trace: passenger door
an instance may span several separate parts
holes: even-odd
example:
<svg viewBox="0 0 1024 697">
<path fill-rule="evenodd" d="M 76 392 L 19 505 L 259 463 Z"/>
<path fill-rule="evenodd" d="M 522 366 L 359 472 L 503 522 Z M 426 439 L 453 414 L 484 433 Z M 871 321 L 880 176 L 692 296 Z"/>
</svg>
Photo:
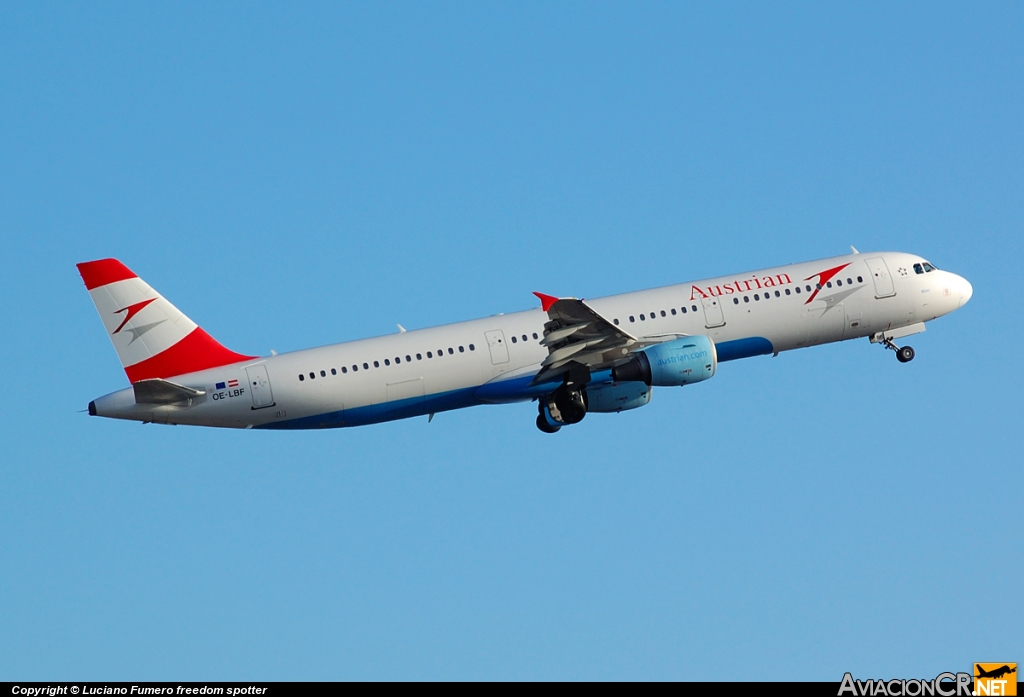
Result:
<svg viewBox="0 0 1024 697">
<path fill-rule="evenodd" d="M 886 263 L 883 258 L 872 258 L 866 260 L 869 271 L 872 275 L 875 289 L 875 297 L 878 298 L 890 297 L 896 294 L 893 280 Z"/>
<path fill-rule="evenodd" d="M 275 404 L 271 386 L 266 365 L 260 364 L 261 365 L 250 366 L 245 369 L 247 374 L 252 403 L 252 409 L 258 409 L 272 406 Z"/>
</svg>

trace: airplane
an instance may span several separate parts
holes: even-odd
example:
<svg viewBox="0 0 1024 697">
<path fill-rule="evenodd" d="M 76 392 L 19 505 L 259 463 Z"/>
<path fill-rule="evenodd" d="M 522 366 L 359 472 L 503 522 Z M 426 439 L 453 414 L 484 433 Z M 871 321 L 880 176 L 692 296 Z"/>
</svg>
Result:
<svg viewBox="0 0 1024 697">
<path fill-rule="evenodd" d="M 686 386 L 713 378 L 720 363 L 863 337 L 894 352 L 902 364 L 914 359 L 914 350 L 895 341 L 925 331 L 925 323 L 955 311 L 971 299 L 973 288 L 965 278 L 939 269 L 918 255 L 895 252 L 863 254 L 852 247 L 848 255 L 587 300 L 535 293 L 542 307 L 441 326 L 388 335 L 262 357 L 237 353 L 223 346 L 115 258 L 78 263 L 78 268 L 132 386 L 90 401 L 89 415 L 153 423 L 253 429 L 313 429 L 361 426 L 481 405 L 537 401 L 537 428 L 548 434 L 582 421 L 588 413 L 616 413 L 648 405 L 654 387 Z"/>
<path fill-rule="evenodd" d="M 1008 665 L 1002 665 L 1001 667 L 988 671 L 981 668 L 980 665 L 976 664 L 976 669 L 977 673 L 976 678 L 990 678 L 997 679 L 1002 677 L 1005 675 L 1016 672 L 1015 664 L 1012 668 Z"/>
</svg>

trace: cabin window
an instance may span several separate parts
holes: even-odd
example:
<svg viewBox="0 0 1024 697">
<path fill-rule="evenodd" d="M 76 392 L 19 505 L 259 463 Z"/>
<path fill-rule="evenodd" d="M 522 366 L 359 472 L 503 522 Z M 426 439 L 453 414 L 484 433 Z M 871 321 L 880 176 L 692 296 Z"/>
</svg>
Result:
<svg viewBox="0 0 1024 697">
<path fill-rule="evenodd" d="M 791 295 L 791 292 L 789 288 L 785 289 L 785 293 L 787 296 Z"/>
<path fill-rule="evenodd" d="M 807 284 L 806 289 L 807 292 L 811 292 L 812 290 L 811 286 Z M 820 288 L 820 283 L 818 287 Z"/>
<path fill-rule="evenodd" d="M 517 337 L 514 335 L 512 335 L 511 339 L 512 343 L 517 343 Z"/>
<path fill-rule="evenodd" d="M 337 375 L 337 370 L 334 368 L 331 369 L 331 374 L 333 375 Z"/>
<path fill-rule="evenodd" d="M 342 366 L 344 367 L 341 369 L 343 374 L 347 374 L 348 371 L 346 367 Z"/>
<path fill-rule="evenodd" d="M 692 310 L 693 312 L 697 312 L 698 309 L 696 305 L 692 305 Z"/>
<path fill-rule="evenodd" d="M 373 364 L 375 368 L 379 368 L 380 366 L 379 362 L 378 361 L 374 361 Z M 364 366 L 365 368 L 365 363 Z"/>
<path fill-rule="evenodd" d="M 464 346 L 459 346 L 458 349 L 460 353 L 464 353 L 465 351 Z"/>
<path fill-rule="evenodd" d="M 836 284 L 837 286 L 841 287 L 843 283 L 841 279 L 837 279 Z"/>
<path fill-rule="evenodd" d="M 314 372 L 310 372 L 309 374 L 310 380 L 315 379 L 315 374 Z"/>
<path fill-rule="evenodd" d="M 352 367 L 353 372 L 358 372 L 359 368 L 358 365 L 354 364 Z"/>
<path fill-rule="evenodd" d="M 538 335 L 535 331 L 532 335 L 532 337 L 535 341 L 536 340 L 538 339 Z"/>
<path fill-rule="evenodd" d="M 816 282 L 815 287 L 819 291 L 822 287 L 821 283 L 817 283 Z"/>
<path fill-rule="evenodd" d="M 619 319 L 617 318 L 616 317 L 613 321 L 614 325 L 618 326 L 619 324 Z"/>
<path fill-rule="evenodd" d="M 634 316 L 630 316 L 629 319 L 629 320 L 631 323 L 635 322 L 635 320 Z"/>
<path fill-rule="evenodd" d="M 749 304 L 750 300 L 749 296 L 744 296 L 744 302 Z"/>
<path fill-rule="evenodd" d="M 666 317 L 666 311 L 663 310 L 659 312 L 662 317 Z"/>
<path fill-rule="evenodd" d="M 826 284 L 828 288 L 831 288 L 832 286 L 832 282 L 830 281 Z M 820 283 L 818 287 L 820 288 Z"/>
<path fill-rule="evenodd" d="M 321 370 L 320 372 L 320 376 L 322 377 L 326 377 L 326 372 L 325 370 Z"/>
<path fill-rule="evenodd" d="M 454 353 L 454 352 L 453 348 L 449 347 L 448 350 L 449 355 L 453 355 Z"/>
<path fill-rule="evenodd" d="M 755 301 L 759 301 L 760 299 L 758 294 L 756 294 L 753 296 Z"/>
<path fill-rule="evenodd" d="M 774 290 L 775 297 L 781 297 L 781 295 L 780 291 L 776 290 L 775 292 Z"/>
<path fill-rule="evenodd" d="M 401 363 L 401 357 L 396 357 L 395 359 L 395 363 L 396 365 Z"/>
<path fill-rule="evenodd" d="M 799 294 L 801 293 L 801 289 L 798 285 L 795 289 L 795 291 L 798 295 Z"/>
<path fill-rule="evenodd" d="M 304 381 L 305 378 L 303 374 L 299 374 L 298 378 L 299 378 L 300 381 Z"/>
<path fill-rule="evenodd" d="M 852 279 L 848 278 L 847 279 L 847 284 L 849 285 L 853 285 L 853 283 Z"/>
<path fill-rule="evenodd" d="M 389 359 L 385 359 L 384 362 L 385 366 L 390 366 L 390 361 Z M 375 361 L 375 367 L 377 367 L 377 363 Z"/>
<path fill-rule="evenodd" d="M 421 353 L 417 353 L 416 355 L 417 361 L 422 360 L 422 355 Z"/>
<path fill-rule="evenodd" d="M 671 308 L 671 313 L 673 316 L 677 315 L 677 312 L 675 308 Z"/>
<path fill-rule="evenodd" d="M 739 300 L 738 298 L 734 298 L 734 304 L 738 305 L 739 304 Z"/>
<path fill-rule="evenodd" d="M 857 282 L 859 283 L 863 283 L 863 280 L 862 276 L 858 276 L 857 278 Z"/>
<path fill-rule="evenodd" d="M 433 355 L 431 351 L 428 351 L 427 354 L 426 353 L 428 359 L 429 359 L 433 357 Z"/>
<path fill-rule="evenodd" d="M 652 311 L 649 316 L 652 320 L 655 319 L 657 314 L 656 311 Z"/>
<path fill-rule="evenodd" d="M 470 351 L 475 351 L 475 345 L 473 344 L 469 344 L 469 347 Z"/>
<path fill-rule="evenodd" d="M 645 314 L 641 313 L 639 316 L 639 317 L 641 321 L 645 321 Z"/>
</svg>

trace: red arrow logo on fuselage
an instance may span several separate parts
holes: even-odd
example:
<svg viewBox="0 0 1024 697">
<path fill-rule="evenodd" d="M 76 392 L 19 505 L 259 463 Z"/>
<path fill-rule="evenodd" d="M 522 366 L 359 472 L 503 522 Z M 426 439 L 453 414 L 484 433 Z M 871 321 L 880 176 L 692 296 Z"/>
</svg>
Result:
<svg viewBox="0 0 1024 697">
<path fill-rule="evenodd" d="M 842 270 L 851 264 L 847 263 L 842 265 L 823 271 L 808 277 L 803 280 L 808 281 L 818 276 L 818 281 L 815 289 L 811 295 L 804 304 L 808 304 L 813 301 L 822 287 Z"/>
</svg>

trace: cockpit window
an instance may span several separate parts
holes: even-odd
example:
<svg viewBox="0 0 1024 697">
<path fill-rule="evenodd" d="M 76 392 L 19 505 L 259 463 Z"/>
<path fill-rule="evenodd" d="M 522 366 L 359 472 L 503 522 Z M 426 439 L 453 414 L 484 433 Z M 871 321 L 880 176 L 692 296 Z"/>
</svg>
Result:
<svg viewBox="0 0 1024 697">
<path fill-rule="evenodd" d="M 936 270 L 936 267 L 935 267 L 929 263 L 926 262 L 923 264 L 925 272 L 931 272 Z"/>
<path fill-rule="evenodd" d="M 924 272 L 922 265 L 922 264 L 918 263 L 914 263 L 916 264 L 913 264 L 913 268 L 916 274 L 923 274 Z"/>
</svg>

